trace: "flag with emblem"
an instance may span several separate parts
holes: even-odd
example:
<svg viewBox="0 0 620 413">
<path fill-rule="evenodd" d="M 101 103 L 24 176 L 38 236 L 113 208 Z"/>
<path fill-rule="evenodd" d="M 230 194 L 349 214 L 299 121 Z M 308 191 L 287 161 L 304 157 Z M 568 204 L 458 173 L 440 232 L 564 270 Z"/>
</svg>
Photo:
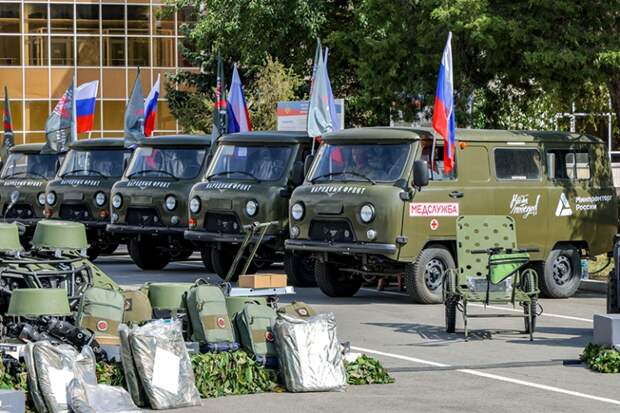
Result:
<svg viewBox="0 0 620 413">
<path fill-rule="evenodd" d="M 125 147 L 134 147 L 139 141 L 145 137 L 144 132 L 144 101 L 143 88 L 140 75 L 140 70 L 139 67 L 134 84 L 131 95 L 127 104 L 124 117 L 124 129 Z"/>
<path fill-rule="evenodd" d="M 4 132 L 1 151 L 0 156 L 3 162 L 5 161 L 8 156 L 8 152 L 11 147 L 14 146 L 14 135 L 11 115 L 10 104 L 7 87 L 5 85 L 4 90 L 4 103 L 3 118 Z"/>
<path fill-rule="evenodd" d="M 67 151 L 70 143 L 77 139 L 75 97 L 75 84 L 73 81 L 69 87 L 57 103 L 45 124 L 46 142 L 42 151 L 44 153 L 58 153 Z"/>
<path fill-rule="evenodd" d="M 215 98 L 213 116 L 213 124 L 211 138 L 211 148 L 214 148 L 216 140 L 224 133 L 227 124 L 226 119 L 227 112 L 226 105 L 226 89 L 224 75 L 224 68 L 220 53 L 218 54 L 217 61 L 217 68 L 216 83 Z"/>
</svg>

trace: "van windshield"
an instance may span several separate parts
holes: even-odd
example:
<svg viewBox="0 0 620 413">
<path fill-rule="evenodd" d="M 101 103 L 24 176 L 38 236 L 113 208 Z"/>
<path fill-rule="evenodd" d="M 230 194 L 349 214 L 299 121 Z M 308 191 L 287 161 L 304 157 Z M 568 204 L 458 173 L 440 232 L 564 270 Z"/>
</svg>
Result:
<svg viewBox="0 0 620 413">
<path fill-rule="evenodd" d="M 56 175 L 57 162 L 59 158 L 59 154 L 20 153 L 12 153 L 9 156 L 2 170 L 1 178 L 15 178 L 22 177 L 48 179 L 52 178 Z"/>
<path fill-rule="evenodd" d="M 205 159 L 206 153 L 206 149 L 188 149 L 141 147 L 135 150 L 132 160 L 127 170 L 127 178 L 141 177 L 159 177 L 177 179 L 192 179 L 197 177 Z"/>
<path fill-rule="evenodd" d="M 210 179 L 232 180 L 247 179 L 259 181 L 272 181 L 279 180 L 283 175 L 289 162 L 293 148 L 290 146 L 258 146 L 222 145 L 218 149 L 212 163 L 213 166 L 206 177 Z"/>
<path fill-rule="evenodd" d="M 96 176 L 108 178 L 111 177 L 120 177 L 123 172 L 123 168 L 125 161 L 130 155 L 130 151 L 109 149 L 104 150 L 99 149 L 97 150 L 71 150 L 68 154 L 59 171 L 59 177 L 76 176 Z"/>
<path fill-rule="evenodd" d="M 395 143 L 393 144 L 323 144 L 318 155 L 318 164 L 309 178 L 310 182 L 333 181 L 354 181 L 386 182 L 395 181 L 401 176 L 412 144 L 406 143 Z"/>
</svg>

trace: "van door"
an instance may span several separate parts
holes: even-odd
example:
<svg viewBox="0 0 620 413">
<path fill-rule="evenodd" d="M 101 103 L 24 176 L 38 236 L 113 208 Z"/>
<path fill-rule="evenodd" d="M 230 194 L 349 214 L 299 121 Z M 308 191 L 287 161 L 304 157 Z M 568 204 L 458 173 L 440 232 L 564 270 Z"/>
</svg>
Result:
<svg viewBox="0 0 620 413">
<path fill-rule="evenodd" d="M 552 207 L 549 201 L 547 177 L 543 174 L 541 149 L 537 143 L 530 144 L 513 142 L 509 144 L 492 147 L 492 161 L 495 214 L 500 215 L 510 215 L 515 219 L 517 232 L 517 241 L 520 248 L 539 248 L 540 252 L 531 254 L 532 260 L 540 260 L 546 253 L 546 241 L 548 237 L 549 219 L 547 211 Z"/>
</svg>

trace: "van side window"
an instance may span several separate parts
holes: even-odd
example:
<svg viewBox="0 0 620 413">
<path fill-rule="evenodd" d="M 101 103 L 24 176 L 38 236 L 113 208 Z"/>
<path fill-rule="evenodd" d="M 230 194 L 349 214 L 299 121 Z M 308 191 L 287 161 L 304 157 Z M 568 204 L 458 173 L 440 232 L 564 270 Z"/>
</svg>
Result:
<svg viewBox="0 0 620 413">
<path fill-rule="evenodd" d="M 541 170 L 540 153 L 538 149 L 531 148 L 498 148 L 494 150 L 495 166 L 495 172 L 497 179 L 512 180 L 539 180 L 541 176 Z"/>
<path fill-rule="evenodd" d="M 431 162 L 432 146 L 432 141 L 428 141 L 422 143 L 423 147 L 421 157 L 421 159 L 427 162 L 429 170 L 429 180 L 439 181 L 456 179 L 454 171 L 456 167 L 449 173 L 444 172 L 444 147 L 436 144 L 433 163 Z"/>
<path fill-rule="evenodd" d="M 555 178 L 563 180 L 587 180 L 591 178 L 590 167 L 590 158 L 587 150 L 579 150 L 569 149 L 561 150 L 559 149 L 550 150 L 547 152 L 555 155 Z"/>
</svg>

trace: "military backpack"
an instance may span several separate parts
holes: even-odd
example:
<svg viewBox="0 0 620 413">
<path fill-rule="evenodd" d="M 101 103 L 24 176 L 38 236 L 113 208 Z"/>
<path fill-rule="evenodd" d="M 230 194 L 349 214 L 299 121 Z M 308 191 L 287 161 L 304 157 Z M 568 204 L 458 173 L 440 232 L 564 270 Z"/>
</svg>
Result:
<svg viewBox="0 0 620 413">
<path fill-rule="evenodd" d="M 317 314 L 315 310 L 311 306 L 304 302 L 300 301 L 293 301 L 292 303 L 282 307 L 278 308 L 277 312 L 289 315 L 293 317 L 303 319 L 307 319 Z"/>
<path fill-rule="evenodd" d="M 206 346 L 206 351 L 233 351 L 238 350 L 239 344 L 235 341 L 235 337 L 231 321 L 227 311 L 225 296 L 220 288 L 214 285 L 209 285 L 200 280 L 188 291 L 186 298 L 187 309 L 192 328 L 192 340 L 196 341 Z"/>
<path fill-rule="evenodd" d="M 235 321 L 240 338 L 242 346 L 253 354 L 256 361 L 268 368 L 277 368 L 278 364 L 277 353 L 273 331 L 273 327 L 277 316 L 275 310 L 268 306 L 254 303 L 247 303 L 242 311 L 237 314 Z"/>
<path fill-rule="evenodd" d="M 124 304 L 124 308 L 123 323 L 139 323 L 143 321 L 147 321 L 153 319 L 153 310 L 148 296 L 143 290 L 125 290 L 123 293 L 125 301 Z"/>
<path fill-rule="evenodd" d="M 81 298 L 77 318 L 77 323 L 79 327 L 88 329 L 98 334 L 103 334 L 116 335 L 118 331 L 118 327 L 122 323 L 125 304 L 125 299 L 122 293 L 118 289 L 99 287 L 89 287 L 84 292 Z"/>
</svg>

